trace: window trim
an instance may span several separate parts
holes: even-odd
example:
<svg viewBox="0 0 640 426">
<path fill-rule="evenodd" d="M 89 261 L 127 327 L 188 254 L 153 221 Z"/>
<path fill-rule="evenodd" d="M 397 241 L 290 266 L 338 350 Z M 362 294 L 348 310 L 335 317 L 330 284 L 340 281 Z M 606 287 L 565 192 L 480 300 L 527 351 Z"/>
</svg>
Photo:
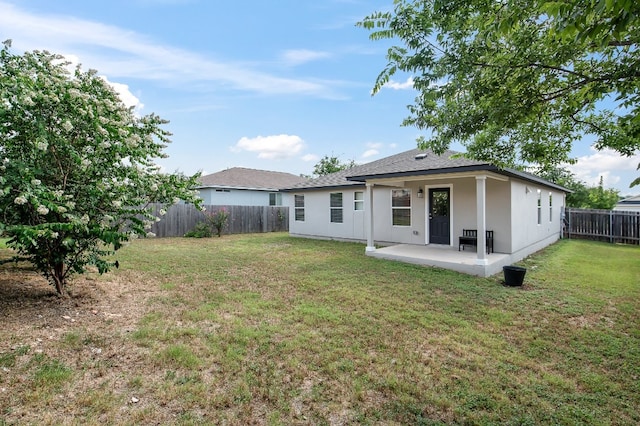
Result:
<svg viewBox="0 0 640 426">
<path fill-rule="evenodd" d="M 539 188 L 537 191 L 537 224 L 540 225 L 542 224 L 542 192 Z"/>
<path fill-rule="evenodd" d="M 275 207 L 282 206 L 282 193 L 278 192 L 269 192 L 269 206 L 273 206 Z M 271 204 L 272 198 L 273 195 L 274 197 L 275 204 Z"/>
<path fill-rule="evenodd" d="M 304 194 L 294 194 L 294 220 L 300 222 L 305 222 L 305 198 Z"/>
<path fill-rule="evenodd" d="M 362 191 L 355 191 L 354 194 L 354 211 L 364 211 L 364 192 Z M 358 194 L 361 194 L 361 199 L 357 198 Z M 361 206 L 360 207 L 360 208 L 357 207 Z"/>
<path fill-rule="evenodd" d="M 390 193 L 391 203 L 391 223 L 392 227 L 399 227 L 406 228 L 412 226 L 412 190 L 409 188 L 403 188 L 401 189 L 391 189 Z M 394 223 L 395 216 L 394 213 L 396 211 L 408 211 L 408 224 L 398 224 Z M 401 197 L 408 196 L 408 206 L 394 206 L 394 198 L 401 198 L 399 197 L 394 197 L 394 193 L 399 192 L 407 193 Z"/>
<path fill-rule="evenodd" d="M 337 223 L 341 224 L 344 223 L 344 196 L 342 192 L 331 192 L 329 195 L 330 203 L 329 201 L 330 207 L 330 223 Z M 339 206 L 337 201 L 337 196 L 339 196 Z M 336 199 L 336 203 L 334 205 L 334 195 Z M 334 214 L 337 215 L 334 219 Z"/>
</svg>

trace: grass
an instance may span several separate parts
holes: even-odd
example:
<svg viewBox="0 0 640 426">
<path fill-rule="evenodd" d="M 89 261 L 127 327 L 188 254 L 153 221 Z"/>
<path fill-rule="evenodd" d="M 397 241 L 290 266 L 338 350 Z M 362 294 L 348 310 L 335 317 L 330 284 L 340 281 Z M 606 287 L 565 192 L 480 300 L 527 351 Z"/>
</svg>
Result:
<svg viewBox="0 0 640 426">
<path fill-rule="evenodd" d="M 18 421 L 16 407 L 42 414 L 42 422 L 65 423 L 68 417 L 51 415 L 56 409 L 80 423 L 278 424 L 636 424 L 640 422 L 640 253 L 640 248 L 581 241 L 561 241 L 522 263 L 528 268 L 523 289 L 500 286 L 501 277 L 483 278 L 366 257 L 363 245 L 291 238 L 282 234 L 260 234 L 207 239 L 164 239 L 137 241 L 117 254 L 122 269 L 96 279 L 103 286 L 115 278 L 143 283 L 149 295 L 141 301 L 144 313 L 134 321 L 107 333 L 81 324 L 67 330 L 54 344 L 57 360 L 29 348 L 30 343 L 0 331 L 1 340 L 12 341 L 11 349 L 0 349 L 0 365 L 13 374 L 0 372 L 0 388 L 12 388 L 11 395 L 0 392 L 0 424 L 5 414 L 9 423 Z M 96 348 L 112 348 L 109 356 L 95 352 Z M 61 404 L 62 395 L 74 403 Z M 130 403 L 132 394 L 141 402 Z"/>
</svg>

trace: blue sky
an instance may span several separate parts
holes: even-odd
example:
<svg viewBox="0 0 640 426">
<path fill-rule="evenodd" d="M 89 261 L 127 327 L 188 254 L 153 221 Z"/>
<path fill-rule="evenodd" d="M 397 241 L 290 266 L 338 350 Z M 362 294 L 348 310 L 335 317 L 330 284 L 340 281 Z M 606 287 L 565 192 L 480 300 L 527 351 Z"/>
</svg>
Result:
<svg viewBox="0 0 640 426">
<path fill-rule="evenodd" d="M 355 23 L 374 11 L 391 9 L 392 0 L 281 0 L 269 2 L 263 0 L 229 1 L 207 0 L 63 0 L 0 0 L 0 40 L 13 39 L 13 52 L 38 49 L 63 54 L 84 67 L 96 69 L 115 86 L 126 103 L 136 106 L 141 114 L 155 113 L 168 120 L 173 142 L 167 149 L 169 158 L 159 162 L 166 171 L 211 173 L 235 166 L 311 175 L 314 165 L 323 155 L 334 155 L 345 161 L 368 162 L 415 147 L 420 130 L 400 126 L 415 95 L 406 75 L 400 76 L 374 97 L 370 95 L 376 76 L 386 64 L 385 55 L 389 43 L 369 41 L 367 31 L 355 27 Z M 640 192 L 637 188 L 629 190 L 629 184 L 639 174 L 636 170 L 640 157 L 625 158 L 610 152 L 595 152 L 586 142 L 576 146 L 573 153 L 580 161 L 571 168 L 578 178 L 590 184 L 596 184 L 602 174 L 606 187 L 618 188 L 623 195 Z"/>
</svg>

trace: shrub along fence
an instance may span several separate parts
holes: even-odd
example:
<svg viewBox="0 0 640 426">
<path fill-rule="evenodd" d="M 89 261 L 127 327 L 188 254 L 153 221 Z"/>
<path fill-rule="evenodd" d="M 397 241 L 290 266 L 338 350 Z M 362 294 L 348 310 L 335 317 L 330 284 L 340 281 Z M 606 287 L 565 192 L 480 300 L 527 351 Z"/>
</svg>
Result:
<svg viewBox="0 0 640 426">
<path fill-rule="evenodd" d="M 206 213 L 212 213 L 220 209 L 224 209 L 230 214 L 227 225 L 222 234 L 258 233 L 288 231 L 289 227 L 289 207 L 275 206 L 239 206 L 205 205 Z M 197 223 L 205 220 L 205 213 L 200 211 L 190 204 L 177 204 L 168 208 L 161 221 L 154 224 L 151 230 L 157 237 L 180 237 L 194 229 Z M 153 205 L 154 212 L 157 216 L 163 205 Z"/>
<path fill-rule="evenodd" d="M 603 210 L 589 209 L 565 208 L 564 213 L 564 227 L 563 231 L 564 237 L 569 238 L 589 239 L 614 243 L 633 244 L 640 244 L 640 212 L 628 211 Z"/>
</svg>

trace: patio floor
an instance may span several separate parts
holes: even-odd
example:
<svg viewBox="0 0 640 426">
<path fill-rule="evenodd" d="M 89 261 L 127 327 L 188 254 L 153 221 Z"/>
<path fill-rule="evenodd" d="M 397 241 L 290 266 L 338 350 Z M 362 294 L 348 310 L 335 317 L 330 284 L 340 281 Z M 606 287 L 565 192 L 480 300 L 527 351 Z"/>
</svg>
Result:
<svg viewBox="0 0 640 426">
<path fill-rule="evenodd" d="M 487 265 L 479 265 L 476 263 L 477 259 L 477 253 L 472 249 L 460 251 L 455 247 L 444 245 L 422 245 L 401 244 L 378 248 L 374 251 L 367 252 L 367 255 L 378 258 L 393 260 L 427 266 L 432 266 L 456 271 L 467 274 L 486 277 L 496 274 L 502 271 L 502 267 L 511 263 L 511 256 L 507 254 L 497 253 L 493 253 L 486 255 Z"/>
</svg>

